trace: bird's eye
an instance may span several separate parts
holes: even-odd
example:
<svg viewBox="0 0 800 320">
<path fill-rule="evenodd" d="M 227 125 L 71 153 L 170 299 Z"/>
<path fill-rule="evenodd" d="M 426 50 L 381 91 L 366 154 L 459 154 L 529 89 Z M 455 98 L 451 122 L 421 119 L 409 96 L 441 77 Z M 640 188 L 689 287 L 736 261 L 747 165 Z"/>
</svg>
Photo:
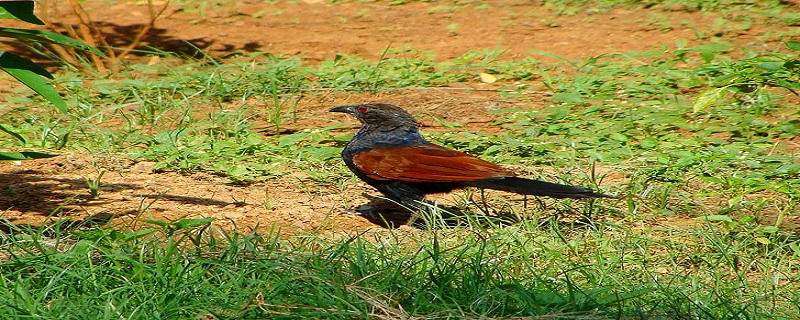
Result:
<svg viewBox="0 0 800 320">
<path fill-rule="evenodd" d="M 358 107 L 357 111 L 360 113 L 364 113 L 368 111 L 368 108 L 366 107 Z"/>
</svg>

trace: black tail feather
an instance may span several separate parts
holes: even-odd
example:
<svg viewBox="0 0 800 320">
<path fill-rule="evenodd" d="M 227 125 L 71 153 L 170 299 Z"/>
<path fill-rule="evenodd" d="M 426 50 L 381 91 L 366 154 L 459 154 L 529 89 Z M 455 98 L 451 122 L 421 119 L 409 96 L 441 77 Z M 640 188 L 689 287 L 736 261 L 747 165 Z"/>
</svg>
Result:
<svg viewBox="0 0 800 320">
<path fill-rule="evenodd" d="M 557 198 L 614 198 L 611 196 L 594 192 L 593 190 L 585 188 L 548 182 L 529 179 L 518 177 L 511 176 L 507 177 L 501 177 L 491 178 L 473 181 L 466 183 L 467 185 L 480 188 L 506 191 L 520 194 L 542 196 L 547 196 Z"/>
</svg>

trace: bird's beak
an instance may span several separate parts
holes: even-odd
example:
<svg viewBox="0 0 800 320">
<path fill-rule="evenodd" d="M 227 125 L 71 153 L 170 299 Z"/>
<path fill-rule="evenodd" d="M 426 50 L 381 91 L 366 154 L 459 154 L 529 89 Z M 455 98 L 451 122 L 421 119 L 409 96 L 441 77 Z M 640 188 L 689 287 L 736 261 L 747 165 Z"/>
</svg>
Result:
<svg viewBox="0 0 800 320">
<path fill-rule="evenodd" d="M 339 112 L 352 114 L 353 113 L 353 109 L 352 106 L 346 105 L 342 105 L 344 106 L 338 106 L 333 108 L 328 111 L 333 112 Z"/>
</svg>

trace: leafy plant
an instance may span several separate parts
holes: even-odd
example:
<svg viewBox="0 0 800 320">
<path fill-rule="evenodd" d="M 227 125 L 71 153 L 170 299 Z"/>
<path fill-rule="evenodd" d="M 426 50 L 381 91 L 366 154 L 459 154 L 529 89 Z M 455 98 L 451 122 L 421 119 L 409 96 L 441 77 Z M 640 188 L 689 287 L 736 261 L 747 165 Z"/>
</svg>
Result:
<svg viewBox="0 0 800 320">
<path fill-rule="evenodd" d="M 710 78 L 713 82 L 718 83 L 719 87 L 702 92 L 696 99 L 692 107 L 694 112 L 698 112 L 724 99 L 728 93 L 746 96 L 748 100 L 757 100 L 762 91 L 768 87 L 782 87 L 797 95 L 800 90 L 800 56 L 774 53 L 768 56 L 761 56 L 743 59 L 729 63 L 725 62 L 715 63 L 710 66 L 696 71 L 698 75 Z M 791 50 L 800 51 L 800 42 L 794 41 L 789 41 L 784 44 Z"/>
<path fill-rule="evenodd" d="M 87 178 L 85 180 L 90 193 L 92 197 L 93 198 L 97 198 L 99 196 L 101 181 L 103 176 L 106 172 L 107 171 L 101 169 L 98 173 L 97 177 L 95 179 Z"/>
<path fill-rule="evenodd" d="M 67 113 L 67 106 L 54 87 L 44 79 L 53 79 L 53 75 L 29 60 L 6 51 L 0 51 L 0 70 L 4 71 L 37 93 L 55 106 L 62 112 Z M 0 37 L 44 43 L 50 43 L 90 52 L 102 56 L 99 51 L 79 41 L 53 32 L 36 30 L 29 30 L 13 28 L 0 28 Z M 43 25 L 44 23 L 33 14 L 34 1 L 0 1 L 0 18 L 11 18 L 35 24 Z M 5 152 L 0 154 L 0 160 L 22 160 L 48 157 L 52 155 L 33 152 L 21 152 L 13 153 Z M 0 123 L 0 130 L 11 135 L 24 144 L 27 140 L 21 135 L 17 134 L 13 126 Z"/>
</svg>

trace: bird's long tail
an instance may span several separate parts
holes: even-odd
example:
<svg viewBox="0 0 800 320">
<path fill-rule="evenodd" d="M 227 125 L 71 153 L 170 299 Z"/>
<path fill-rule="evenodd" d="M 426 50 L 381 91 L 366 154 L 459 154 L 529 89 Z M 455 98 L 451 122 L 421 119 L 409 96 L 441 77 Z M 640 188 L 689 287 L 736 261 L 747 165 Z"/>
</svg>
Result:
<svg viewBox="0 0 800 320">
<path fill-rule="evenodd" d="M 482 188 L 499 190 L 528 195 L 547 196 L 557 198 L 614 198 L 611 196 L 595 192 L 586 188 L 547 182 L 511 176 L 499 177 L 471 181 L 466 185 Z"/>
</svg>

